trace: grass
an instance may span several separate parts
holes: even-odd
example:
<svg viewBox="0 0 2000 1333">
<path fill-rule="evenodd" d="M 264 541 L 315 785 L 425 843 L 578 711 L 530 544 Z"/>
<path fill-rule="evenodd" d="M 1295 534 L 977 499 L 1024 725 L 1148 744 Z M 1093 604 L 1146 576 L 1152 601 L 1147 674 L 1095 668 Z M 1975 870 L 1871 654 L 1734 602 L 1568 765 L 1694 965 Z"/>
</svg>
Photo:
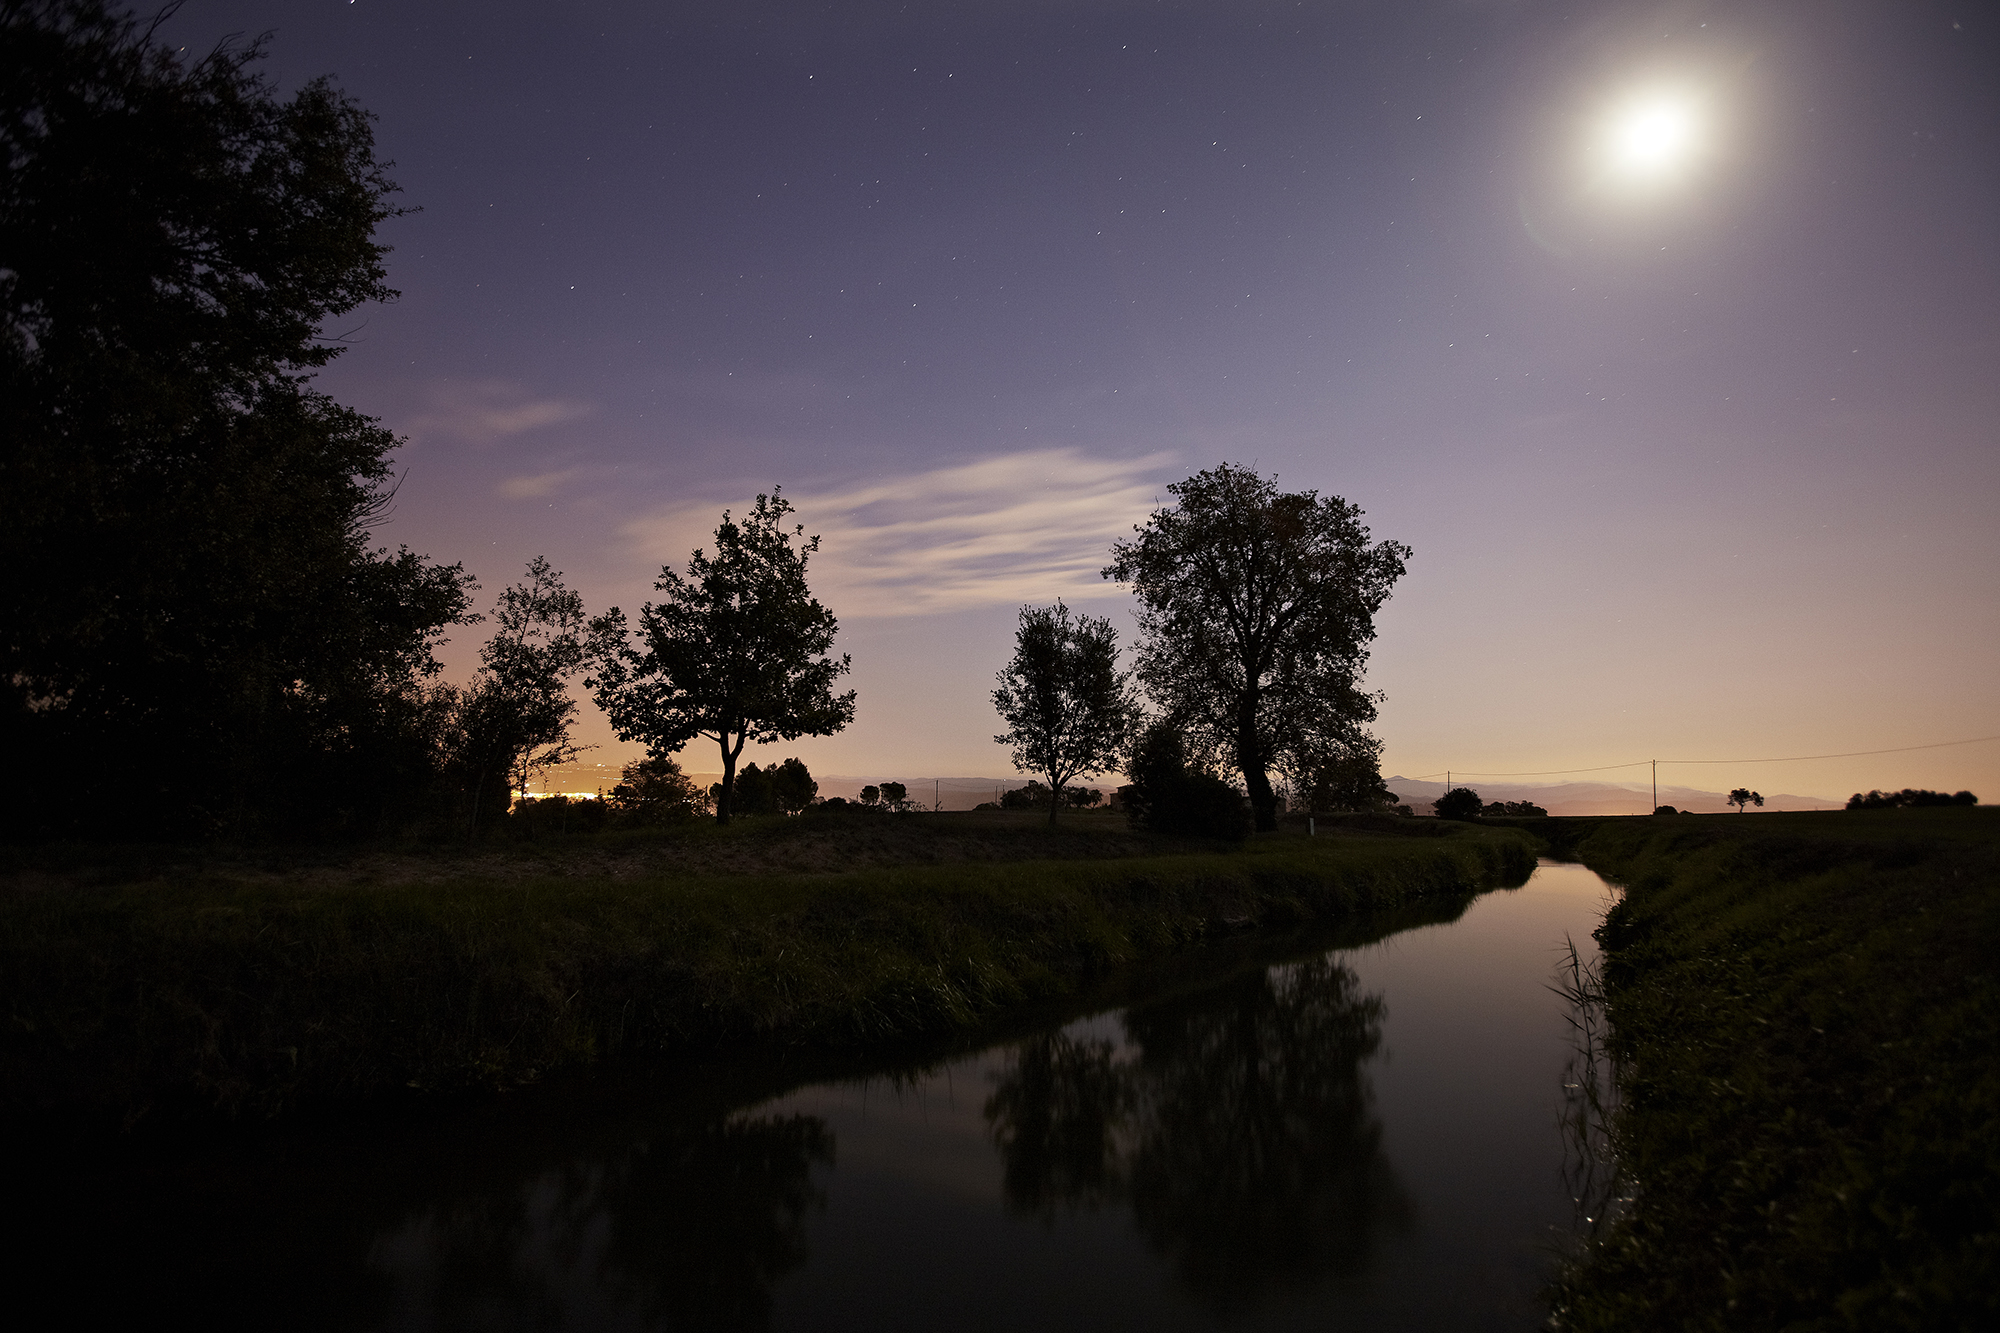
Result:
<svg viewBox="0 0 2000 1333">
<path fill-rule="evenodd" d="M 1048 829 L 1029 820 L 967 815 L 783 821 L 487 851 L 378 850 L 355 858 L 292 852 L 209 854 L 61 849 L 16 857 L 0 907 L 0 1096 L 11 1114 L 271 1113 L 301 1104 L 406 1089 L 512 1086 L 624 1051 L 700 1051 L 769 1043 L 836 1049 L 967 1029 L 1014 1005 L 1075 994 L 1112 969 L 1231 932 L 1320 921 L 1522 879 L 1533 865 L 1529 841 L 1511 832 L 1466 828 L 1438 838 L 1356 829 L 1314 839 L 1279 833 L 1230 851 L 1134 835 L 1113 819 Z"/>
<path fill-rule="evenodd" d="M 1578 846 L 1586 863 L 1628 888 L 1598 934 L 1606 949 L 1604 978 L 1623 1101 L 1613 1133 L 1629 1208 L 1590 1242 L 1553 1295 L 1558 1326 L 1576 1329 L 1942 1329 L 2000 1327 L 2000 1000 L 2000 811 L 1989 808 L 1597 821 Z"/>
</svg>

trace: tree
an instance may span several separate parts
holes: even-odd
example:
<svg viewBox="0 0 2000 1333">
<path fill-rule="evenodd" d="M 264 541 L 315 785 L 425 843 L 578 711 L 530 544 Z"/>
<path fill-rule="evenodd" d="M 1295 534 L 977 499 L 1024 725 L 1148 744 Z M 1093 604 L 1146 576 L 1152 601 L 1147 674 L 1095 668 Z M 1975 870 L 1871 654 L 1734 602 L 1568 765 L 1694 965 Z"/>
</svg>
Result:
<svg viewBox="0 0 2000 1333">
<path fill-rule="evenodd" d="M 437 636 L 467 610 L 463 570 L 374 548 L 370 538 L 392 495 L 391 433 L 311 388 L 310 375 L 343 350 L 322 324 L 366 302 L 391 299 L 376 225 L 398 213 L 365 111 L 322 78 L 282 100 L 256 72 L 259 41 L 186 58 L 99 0 L 8 0 L 0 15 L 0 505 L 0 552 L 9 572 L 0 595 L 0 745 L 45 763 L 38 791 L 92 790 L 116 797 L 132 832 L 367 830 L 380 824 L 433 778 L 438 714 L 427 688 Z M 55 832 L 29 801 L 9 813 Z"/>
<path fill-rule="evenodd" d="M 809 769 L 798 757 L 792 757 L 770 770 L 778 806 L 787 813 L 798 814 L 811 805 L 818 792 L 818 784 L 811 776 Z"/>
<path fill-rule="evenodd" d="M 707 812 L 710 804 L 672 758 L 649 758 L 626 764 L 621 773 L 621 782 L 613 788 L 609 798 L 610 805 L 634 823 L 653 824 L 685 820 Z"/>
<path fill-rule="evenodd" d="M 833 615 L 810 594 L 806 579 L 808 557 L 818 549 L 819 537 L 803 538 L 803 526 L 786 531 L 783 520 L 793 509 L 775 486 L 739 523 L 726 510 L 715 534 L 715 554 L 694 550 L 685 577 L 667 565 L 655 586 L 666 598 L 641 609 L 635 646 L 618 607 L 592 624 L 597 645 L 591 687 L 621 740 L 642 740 L 655 755 L 671 754 L 702 735 L 718 743 L 724 767 L 715 816 L 721 825 L 729 822 L 737 761 L 745 745 L 836 733 L 853 720 L 855 693 L 834 694 L 832 684 L 850 669 L 849 657 L 827 658 L 838 627 Z"/>
<path fill-rule="evenodd" d="M 1291 782 L 1292 788 L 1307 810 L 1332 812 L 1369 810 L 1396 803 L 1379 773 L 1380 742 L 1356 728 L 1328 742 L 1291 748 L 1281 755 L 1279 766 Z"/>
<path fill-rule="evenodd" d="M 898 782 L 883 782 L 880 787 L 880 798 L 885 807 L 896 812 L 906 812 L 911 806 L 906 785 Z"/>
<path fill-rule="evenodd" d="M 862 787 L 858 794 L 858 799 L 863 805 L 872 807 L 878 804 L 882 799 L 882 793 L 879 787 L 872 785 Z"/>
<path fill-rule="evenodd" d="M 1483 812 L 1484 804 L 1475 790 L 1465 787 L 1454 787 L 1445 793 L 1433 803 L 1434 812 L 1439 819 L 1468 821 L 1478 817 Z"/>
<path fill-rule="evenodd" d="M 569 681 L 585 664 L 593 650 L 581 596 L 564 585 L 561 574 L 539 555 L 529 563 L 526 582 L 510 586 L 500 594 L 493 613 L 498 630 L 482 649 L 480 675 L 462 697 L 464 765 L 471 777 L 474 795 L 471 822 L 476 829 L 482 793 L 492 774 L 504 775 L 509 788 L 525 799 L 534 774 L 571 761 L 582 751 L 569 737 L 579 707 L 569 692 Z"/>
<path fill-rule="evenodd" d="M 1375 716 L 1375 698 L 1358 688 L 1376 613 L 1403 572 L 1410 548 L 1388 540 L 1371 546 L 1357 506 L 1310 491 L 1284 494 L 1251 470 L 1226 463 L 1168 488 L 1179 503 L 1155 512 L 1132 539 L 1116 542 L 1104 577 L 1131 584 L 1140 604 L 1138 678 L 1167 715 L 1203 744 L 1227 751 L 1246 782 L 1258 829 L 1276 828 L 1276 807 L 1269 772 L 1288 750 L 1303 753 L 1350 735 Z"/>
<path fill-rule="evenodd" d="M 1761 808 L 1764 804 L 1764 798 L 1758 793 L 1745 788 L 1738 787 L 1730 792 L 1727 799 L 1728 803 L 1737 807 L 1740 813 L 1744 812 L 1749 805 L 1753 804 Z"/>
<path fill-rule="evenodd" d="M 1865 795 L 1856 792 L 1845 805 L 1848 810 L 1918 807 L 1972 806 L 1977 804 L 1977 796 L 1969 790 L 1962 790 L 1950 795 L 1926 789 L 1904 789 L 1894 792 L 1872 790 Z"/>
<path fill-rule="evenodd" d="M 1072 778 L 1114 768 L 1138 713 L 1127 674 L 1118 671 L 1116 632 L 1107 619 L 1072 615 L 1060 600 L 1053 608 L 1021 607 L 1014 658 L 998 675 L 992 703 L 1010 728 L 994 740 L 1013 747 L 1012 760 L 1017 770 L 1043 775 L 1051 792 L 1063 792 Z M 1050 823 L 1055 823 L 1062 801 L 1049 801 Z"/>
</svg>

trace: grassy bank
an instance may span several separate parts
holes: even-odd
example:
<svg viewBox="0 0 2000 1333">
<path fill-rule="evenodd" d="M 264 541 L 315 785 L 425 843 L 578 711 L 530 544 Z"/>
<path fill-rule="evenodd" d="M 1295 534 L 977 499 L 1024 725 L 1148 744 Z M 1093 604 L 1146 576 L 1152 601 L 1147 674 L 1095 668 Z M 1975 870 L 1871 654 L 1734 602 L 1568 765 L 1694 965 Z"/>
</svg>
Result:
<svg viewBox="0 0 2000 1333">
<path fill-rule="evenodd" d="M 1628 889 L 1602 929 L 1607 997 L 1625 1101 L 1613 1134 L 1632 1205 L 1596 1239 L 1556 1294 L 1559 1324 L 1574 1329 L 1944 1329 L 2000 1327 L 2000 906 L 2000 811 L 1989 808 L 1601 821 L 1579 845 L 1584 861 Z"/>
<path fill-rule="evenodd" d="M 505 1087 L 618 1052 L 764 1043 L 846 1046 L 968 1027 L 1013 1004 L 1071 994 L 1111 968 L 1232 931 L 1320 920 L 1524 878 L 1533 854 L 1518 834 L 1469 828 L 1436 838 L 1355 829 L 1333 837 L 1270 836 L 1229 852 L 1132 839 L 1112 825 L 1041 833 L 1012 822 L 922 815 L 905 821 L 814 827 L 801 820 L 693 837 L 713 854 L 687 859 L 684 847 L 551 843 L 470 875 L 460 862 L 410 853 L 364 874 L 337 860 L 241 858 L 223 863 L 93 863 L 85 855 L 17 868 L 0 912 L 0 985 L 8 1021 L 0 1046 L 0 1088 L 14 1114 L 84 1107 L 136 1116 L 152 1108 L 268 1112 L 298 1103 L 403 1088 Z M 810 847 L 809 866 L 863 863 L 867 870 L 762 869 L 789 844 Z M 673 866 L 715 864 L 740 873 L 632 872 L 664 847 Z"/>
</svg>

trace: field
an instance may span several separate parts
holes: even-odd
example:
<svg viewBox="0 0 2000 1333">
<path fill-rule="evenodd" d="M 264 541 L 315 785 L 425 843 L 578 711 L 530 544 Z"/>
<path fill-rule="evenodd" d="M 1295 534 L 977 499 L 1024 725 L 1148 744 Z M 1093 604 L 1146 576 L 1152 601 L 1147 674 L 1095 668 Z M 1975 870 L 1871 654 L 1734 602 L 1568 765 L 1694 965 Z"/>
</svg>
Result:
<svg viewBox="0 0 2000 1333">
<path fill-rule="evenodd" d="M 1625 1103 L 1613 1127 L 1628 1206 L 1594 1241 L 1554 1296 L 1559 1326 L 1576 1329 L 1950 1329 L 2000 1326 L 2000 958 L 2000 810 L 1986 808 L 1576 822 L 1582 859 L 1628 890 L 1599 933 L 1606 950 L 1604 986 Z"/>
<path fill-rule="evenodd" d="M 0 1084 L 12 1115 L 87 1114 L 124 1119 L 274 1113 L 300 1104 L 397 1092 L 512 1086 L 614 1054 L 767 1045 L 851 1047 L 976 1026 L 1013 1005 L 1071 994 L 1113 969 L 1235 931 L 1330 920 L 1522 880 L 1533 865 L 1530 841 L 1511 831 L 1383 819 L 1309 837 L 1287 830 L 1233 849 L 1136 834 L 1115 817 L 1081 816 L 1050 830 L 1038 815 L 975 814 L 886 816 L 845 814 L 475 848 L 378 848 L 354 855 L 289 849 L 192 855 L 158 850 L 51 849 L 13 856 L 0 905 L 0 984 L 10 1021 L 0 1044 Z"/>
</svg>

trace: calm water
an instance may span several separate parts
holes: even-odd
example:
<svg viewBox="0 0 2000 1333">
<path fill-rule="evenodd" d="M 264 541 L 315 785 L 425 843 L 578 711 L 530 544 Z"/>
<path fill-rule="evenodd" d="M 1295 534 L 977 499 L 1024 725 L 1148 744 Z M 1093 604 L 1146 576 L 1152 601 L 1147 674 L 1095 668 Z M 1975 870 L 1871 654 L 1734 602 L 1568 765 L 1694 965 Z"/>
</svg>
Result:
<svg viewBox="0 0 2000 1333">
<path fill-rule="evenodd" d="M 143 1313 L 224 1324 L 347 1329 L 1101 1329 L 1105 1328 L 1530 1329 L 1541 1321 L 1534 1294 L 1577 1218 L 1563 1128 L 1566 1069 L 1576 1052 L 1567 1003 L 1548 989 L 1569 938 L 1587 950 L 1609 890 L 1582 867 L 1544 865 L 1525 887 L 1483 895 L 1459 917 L 1329 949 L 1240 944 L 1137 982 L 1129 1006 L 1088 1016 L 1060 1015 L 987 1049 L 871 1072 L 763 1066 L 643 1071 L 366 1125 L 292 1126 L 257 1140 L 83 1162 L 41 1159 L 17 1143 L 7 1268 L 16 1306 L 66 1323 Z"/>
</svg>

